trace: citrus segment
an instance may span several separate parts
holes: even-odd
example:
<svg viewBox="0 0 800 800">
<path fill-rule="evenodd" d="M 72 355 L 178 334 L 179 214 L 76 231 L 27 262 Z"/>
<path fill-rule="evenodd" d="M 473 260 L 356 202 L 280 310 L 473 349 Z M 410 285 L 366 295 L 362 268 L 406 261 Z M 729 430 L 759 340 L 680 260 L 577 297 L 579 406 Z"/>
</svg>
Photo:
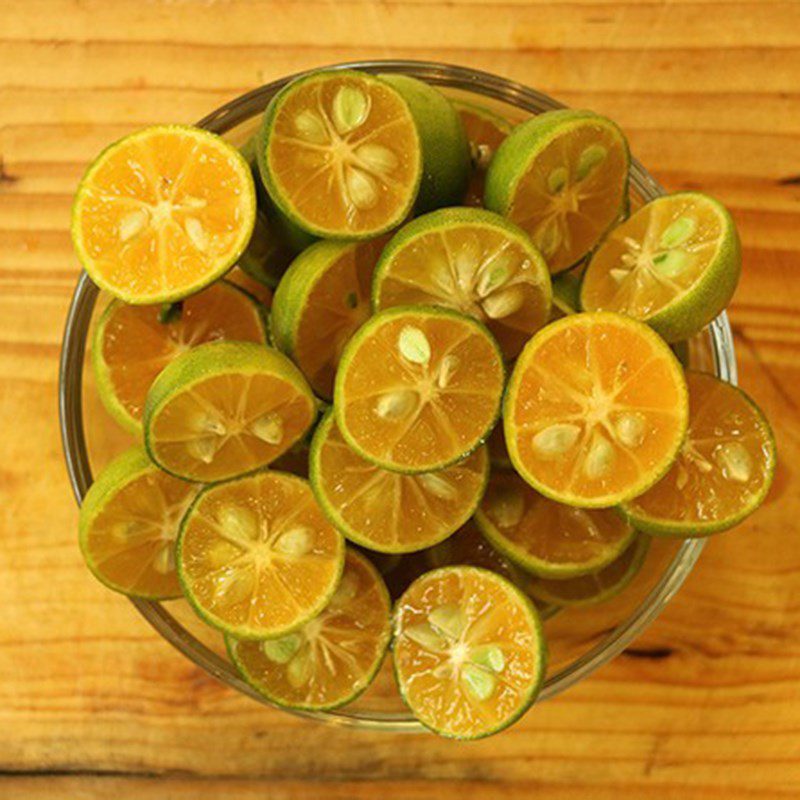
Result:
<svg viewBox="0 0 800 800">
<path fill-rule="evenodd" d="M 347 549 L 341 581 L 329 603 L 321 613 L 301 628 L 280 638 L 261 641 L 239 640 L 227 635 L 226 642 L 231 658 L 250 685 L 269 700 L 285 707 L 310 710 L 329 710 L 353 701 L 368 688 L 381 664 L 391 637 L 391 602 L 383 580 L 366 558 L 353 550 Z"/>
<path fill-rule="evenodd" d="M 417 719 L 436 733 L 452 738 L 475 739 L 495 733 L 515 722 L 535 700 L 545 673 L 546 651 L 539 617 L 532 603 L 513 584 L 496 574 L 476 567 L 458 566 L 434 570 L 417 579 L 398 601 L 395 611 L 395 636 L 393 650 L 396 677 L 402 696 Z"/>
<path fill-rule="evenodd" d="M 143 421 L 146 447 L 151 458 L 164 469 L 180 477 L 203 482 L 212 482 L 243 474 L 270 463 L 298 441 L 310 427 L 316 414 L 314 398 L 301 373 L 282 353 L 262 345 L 244 342 L 216 342 L 199 346 L 181 355 L 163 370 L 153 384 L 147 396 Z"/>
<path fill-rule="evenodd" d="M 344 543 L 341 536 L 322 514 L 306 481 L 286 473 L 263 471 L 252 475 L 206 487 L 184 518 L 178 540 L 177 561 L 179 578 L 187 598 L 200 616 L 209 624 L 239 638 L 253 639 L 278 637 L 291 632 L 315 617 L 329 602 L 339 584 L 344 556 Z"/>
<path fill-rule="evenodd" d="M 258 160 L 260 173 L 272 200 L 289 220 L 311 234 L 328 238 L 368 238 L 396 226 L 409 212 L 416 198 L 422 171 L 422 158 L 416 124 L 407 103 L 398 91 L 381 79 L 361 72 L 336 70 L 317 72 L 292 82 L 274 97 L 267 109 L 258 143 Z"/>
<path fill-rule="evenodd" d="M 687 386 L 679 363 L 666 344 L 646 325 L 614 313 L 575 314 L 553 322 L 533 337 L 517 360 L 507 391 L 504 408 L 505 437 L 512 463 L 523 478 L 539 492 L 559 502 L 580 507 L 608 507 L 641 494 L 667 472 L 682 443 L 688 422 Z"/>
<path fill-rule="evenodd" d="M 511 131 L 512 125 L 509 121 L 484 106 L 460 100 L 451 100 L 460 117 L 469 142 L 472 171 L 464 202 L 466 206 L 482 206 L 483 202 L 485 175 L 492 158 L 502 142 Z"/>
<path fill-rule="evenodd" d="M 621 593 L 631 582 L 639 572 L 646 558 L 650 545 L 650 538 L 639 534 L 617 559 L 597 572 L 561 580 L 536 576 L 532 577 L 526 587 L 530 595 L 539 602 L 562 607 L 577 607 L 593 605 L 613 598 Z"/>
<path fill-rule="evenodd" d="M 399 230 L 385 248 L 377 265 L 373 288 L 373 303 L 378 310 L 395 306 L 425 304 L 453 308 L 485 323 L 500 345 L 505 359 L 515 357 L 529 337 L 547 321 L 550 312 L 551 290 L 547 266 L 524 232 L 497 215 L 483 209 L 441 209 L 418 218 Z"/>
<path fill-rule="evenodd" d="M 331 411 L 317 427 L 312 444 L 310 463 L 310 479 L 319 502 L 329 519 L 347 538 L 367 548 L 388 553 L 410 552 L 434 545 L 454 532 L 473 514 L 480 500 L 488 475 L 488 456 L 485 448 L 481 447 L 464 460 L 439 471 L 407 475 L 386 470 L 364 459 L 350 448 L 339 431 Z"/>
<path fill-rule="evenodd" d="M 591 259 L 583 278 L 580 299 L 584 310 L 608 310 L 623 313 L 646 322 L 670 342 L 688 338 L 698 332 L 724 309 L 733 296 L 741 270 L 741 252 L 735 225 L 728 211 L 716 200 L 696 192 L 686 192 L 659 198 L 646 205 L 612 231 Z"/>
<path fill-rule="evenodd" d="M 516 126 L 499 148 L 489 167 L 486 180 L 485 203 L 487 208 L 509 217 L 528 233 L 554 273 L 570 268 L 594 248 L 619 217 L 627 194 L 629 159 L 628 145 L 620 129 L 610 120 L 588 111 L 560 110 L 543 113 Z"/>
<path fill-rule="evenodd" d="M 80 261 L 93 281 L 120 299 L 133 304 L 151 304 L 179 299 L 194 293 L 226 272 L 241 255 L 253 231 L 256 209 L 254 182 L 247 164 L 236 149 L 211 132 L 186 126 L 171 125 L 148 128 L 133 134 L 104 150 L 88 169 L 79 186 L 72 213 L 72 239 Z"/>
<path fill-rule="evenodd" d="M 275 295 L 271 317 L 271 330 L 275 346 L 290 356 L 301 369 L 318 395 L 327 399 L 332 398 L 335 374 L 344 345 L 370 314 L 370 290 L 373 271 L 385 239 L 381 238 L 361 243 L 324 241 L 312 245 L 295 259 L 281 281 Z"/>
<path fill-rule="evenodd" d="M 117 458 L 97 477 L 84 498 L 81 508 L 79 526 L 79 541 L 85 561 L 95 576 L 109 588 L 127 595 L 157 600 L 178 597 L 181 592 L 175 570 L 175 542 L 182 517 L 196 495 L 199 487 L 166 474 L 153 465 L 140 448 L 133 448 Z"/>
<path fill-rule="evenodd" d="M 221 281 L 173 306 L 166 315 L 158 306 L 131 306 L 112 299 L 99 320 L 93 337 L 92 363 L 100 397 L 109 412 L 127 429 L 133 432 L 139 432 L 147 392 L 162 369 L 183 353 L 200 344 L 223 339 L 266 343 L 266 328 L 259 304 L 248 294 L 227 282 Z"/>
<path fill-rule="evenodd" d="M 773 478 L 776 461 L 774 438 L 767 421 L 749 397 L 739 389 L 710 375 L 697 372 L 687 372 L 690 408 L 688 434 L 677 460 L 665 477 L 643 494 L 623 505 L 623 511 L 636 527 L 650 534 L 684 537 L 704 536 L 731 528 L 755 511 L 765 499 Z"/>
<path fill-rule="evenodd" d="M 346 346 L 336 380 L 334 405 L 338 427 L 348 444 L 363 457 L 385 468 L 406 472 L 431 472 L 465 457 L 484 440 L 497 418 L 504 381 L 504 369 L 501 354 L 494 340 L 479 322 L 448 310 L 422 307 L 408 308 L 400 307 L 379 313 L 366 322 Z"/>
<path fill-rule="evenodd" d="M 513 562 L 527 571 L 546 577 L 565 578 L 593 572 L 608 564 L 618 557 L 634 537 L 636 531 L 612 509 L 584 509 L 567 506 L 544 497 L 528 486 L 516 473 L 494 471 L 475 519 L 481 530 L 490 542 Z"/>
<path fill-rule="evenodd" d="M 441 207 L 459 205 L 463 200 L 469 179 L 470 165 L 469 145 L 461 119 L 448 99 L 434 87 L 424 82 L 403 74 L 383 74 L 379 76 L 389 83 L 401 94 L 408 104 L 417 127 L 421 147 L 423 171 L 414 210 L 416 214 L 422 214 Z"/>
</svg>

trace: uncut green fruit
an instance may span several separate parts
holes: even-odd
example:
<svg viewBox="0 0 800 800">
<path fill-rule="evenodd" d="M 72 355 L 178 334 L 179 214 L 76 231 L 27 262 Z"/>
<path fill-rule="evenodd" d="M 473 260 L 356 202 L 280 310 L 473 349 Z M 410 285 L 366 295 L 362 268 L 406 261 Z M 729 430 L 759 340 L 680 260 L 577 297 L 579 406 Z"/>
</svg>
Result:
<svg viewBox="0 0 800 800">
<path fill-rule="evenodd" d="M 423 176 L 414 210 L 417 215 L 439 208 L 461 204 L 464 198 L 469 184 L 471 168 L 469 142 L 462 122 L 455 108 L 443 94 L 430 85 L 409 76 L 398 74 L 381 74 L 381 78 L 390 83 L 408 102 L 417 125 L 421 141 L 423 160 Z"/>
</svg>

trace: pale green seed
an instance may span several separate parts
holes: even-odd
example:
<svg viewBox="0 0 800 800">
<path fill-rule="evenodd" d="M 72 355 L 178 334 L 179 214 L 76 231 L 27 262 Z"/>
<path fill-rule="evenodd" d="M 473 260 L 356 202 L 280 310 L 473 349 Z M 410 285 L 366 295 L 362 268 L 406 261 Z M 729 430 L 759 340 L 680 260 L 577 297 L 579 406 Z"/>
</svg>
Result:
<svg viewBox="0 0 800 800">
<path fill-rule="evenodd" d="M 471 650 L 470 659 L 473 663 L 486 668 L 496 673 L 501 673 L 505 666 L 505 658 L 502 649 L 496 645 L 485 645 Z"/>
<path fill-rule="evenodd" d="M 687 216 L 682 216 L 672 222 L 662 233 L 659 242 L 660 246 L 666 249 L 673 248 L 683 243 L 693 235 L 697 228 L 697 222 L 695 218 Z"/>
<path fill-rule="evenodd" d="M 435 630 L 452 639 L 459 639 L 467 626 L 467 618 L 463 611 L 457 606 L 453 604 L 447 604 L 435 608 L 428 616 L 428 620 Z"/>
<path fill-rule="evenodd" d="M 586 178 L 593 169 L 607 157 L 607 150 L 604 146 L 597 144 L 593 144 L 584 149 L 580 156 L 576 170 L 576 176 L 578 180 L 582 180 Z"/>
<path fill-rule="evenodd" d="M 487 700 L 494 694 L 498 683 L 497 679 L 493 673 L 475 665 L 471 664 L 466 664 L 461 671 L 461 679 L 467 690 L 471 694 L 477 699 L 482 701 Z"/>
<path fill-rule="evenodd" d="M 563 190 L 568 180 L 568 172 L 565 166 L 561 166 L 553 169 L 548 176 L 547 181 L 547 188 L 551 194 L 556 194 Z"/>
<path fill-rule="evenodd" d="M 665 277 L 675 277 L 681 273 L 687 266 L 689 262 L 689 257 L 684 251 L 678 250 L 671 250 L 657 255 L 653 258 L 653 264 L 656 271 Z"/>
<path fill-rule="evenodd" d="M 370 98 L 360 89 L 351 85 L 345 85 L 340 87 L 334 98 L 332 106 L 332 115 L 334 124 L 339 134 L 344 135 L 358 127 L 367 119 L 370 108 Z"/>
<path fill-rule="evenodd" d="M 400 353 L 403 358 L 410 362 L 421 365 L 425 365 L 430 361 L 431 355 L 431 349 L 430 344 L 424 332 L 418 328 L 413 326 L 407 325 L 401 331 L 398 338 L 398 348 Z"/>
<path fill-rule="evenodd" d="M 261 649 L 265 656 L 270 660 L 279 664 L 286 664 L 298 651 L 302 642 L 301 634 L 295 633 L 276 639 L 262 642 Z"/>
<path fill-rule="evenodd" d="M 404 635 L 425 649 L 433 651 L 441 651 L 445 649 L 446 645 L 446 640 L 433 629 L 430 624 L 426 622 L 410 626 L 403 631 Z"/>
</svg>

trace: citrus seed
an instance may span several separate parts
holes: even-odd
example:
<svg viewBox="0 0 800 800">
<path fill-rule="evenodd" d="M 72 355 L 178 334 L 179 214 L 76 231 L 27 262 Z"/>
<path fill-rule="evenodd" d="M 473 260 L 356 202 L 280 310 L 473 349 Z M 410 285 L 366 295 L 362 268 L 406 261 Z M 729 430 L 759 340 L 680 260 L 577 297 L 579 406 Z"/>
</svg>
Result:
<svg viewBox="0 0 800 800">
<path fill-rule="evenodd" d="M 461 679 L 469 693 L 477 699 L 482 701 L 487 700 L 493 695 L 496 689 L 498 681 L 493 673 L 472 664 L 468 664 L 463 667 L 461 674 Z"/>
<path fill-rule="evenodd" d="M 272 661 L 279 664 L 286 664 L 297 652 L 302 642 L 301 636 L 297 633 L 293 633 L 277 639 L 264 641 L 261 646 L 264 655 Z"/>
<path fill-rule="evenodd" d="M 142 231 L 148 222 L 148 214 L 142 209 L 136 209 L 125 216 L 120 220 L 119 229 L 119 233 L 120 239 L 123 243 L 128 241 Z"/>
<path fill-rule="evenodd" d="M 683 243 L 693 235 L 697 227 L 697 222 L 695 218 L 686 216 L 682 216 L 671 223 L 663 232 L 659 241 L 660 246 L 667 249 L 675 247 Z"/>
<path fill-rule="evenodd" d="M 657 272 L 665 277 L 674 277 L 678 275 L 685 269 L 689 262 L 688 254 L 680 250 L 671 250 L 664 253 L 660 253 L 653 258 L 653 265 Z"/>
<path fill-rule="evenodd" d="M 332 115 L 334 124 L 339 134 L 343 135 L 353 130 L 362 124 L 368 117 L 370 105 L 370 98 L 357 87 L 346 85 L 339 88 L 334 98 L 332 106 Z"/>
<path fill-rule="evenodd" d="M 584 464 L 584 471 L 587 477 L 591 479 L 597 479 L 608 473 L 614 459 L 614 450 L 610 443 L 603 437 L 596 434 L 594 440 L 586 457 Z"/>
<path fill-rule="evenodd" d="M 389 173 L 397 167 L 398 163 L 398 159 L 394 152 L 388 148 L 378 144 L 366 143 L 355 150 L 355 156 L 372 169 L 380 173 Z"/>
<path fill-rule="evenodd" d="M 282 554 L 297 557 L 303 556 L 309 553 L 312 548 L 312 535 L 310 530 L 306 527 L 298 526 L 287 531 L 278 538 L 275 544 L 275 550 Z"/>
<path fill-rule="evenodd" d="M 557 423 L 546 427 L 533 437 L 532 446 L 539 456 L 543 458 L 555 458 L 562 455 L 575 445 L 581 432 L 579 425 L 568 423 Z"/>
<path fill-rule="evenodd" d="M 324 144 L 328 142 L 328 133 L 324 122 L 320 116 L 314 111 L 306 109 L 296 116 L 294 122 L 296 130 L 303 138 L 312 143 L 319 144 Z"/>
<path fill-rule="evenodd" d="M 566 167 L 562 166 L 553 169 L 550 173 L 547 180 L 547 187 L 551 194 L 558 194 L 565 186 L 568 179 L 568 173 Z"/>
<path fill-rule="evenodd" d="M 589 174 L 598 164 L 604 160 L 607 154 L 607 149 L 601 145 L 597 144 L 593 144 L 584 149 L 580 156 L 576 171 L 576 176 L 578 180 L 584 180 Z"/>
<path fill-rule="evenodd" d="M 250 425 L 250 429 L 251 433 L 261 440 L 268 444 L 277 445 L 283 440 L 283 420 L 277 413 L 271 412 L 254 420 Z"/>
<path fill-rule="evenodd" d="M 251 510 L 237 506 L 223 506 L 218 513 L 218 517 L 219 527 L 225 532 L 235 538 L 249 540 L 254 540 L 258 538 L 258 525 L 257 520 L 254 514 Z"/>
<path fill-rule="evenodd" d="M 466 627 L 467 621 L 466 615 L 457 605 L 447 604 L 435 608 L 428 616 L 428 620 L 435 630 L 451 639 L 459 639 Z"/>
<path fill-rule="evenodd" d="M 289 662 L 286 673 L 288 681 L 293 687 L 297 689 L 307 684 L 311 678 L 313 670 L 311 659 L 307 653 L 303 652 L 297 655 Z"/>
<path fill-rule="evenodd" d="M 416 407 L 417 397 L 416 392 L 404 389 L 386 393 L 380 396 L 376 402 L 375 411 L 380 418 L 388 420 L 396 420 L 406 417 Z"/>
<path fill-rule="evenodd" d="M 482 302 L 482 306 L 487 316 L 491 319 L 501 319 L 511 315 L 520 309 L 524 302 L 524 298 L 525 291 L 522 285 L 515 285 L 497 292 L 485 298 Z"/>
<path fill-rule="evenodd" d="M 436 651 L 442 651 L 446 646 L 446 641 L 433 629 L 429 623 L 425 622 L 410 626 L 404 630 L 404 634 L 410 639 L 425 649 Z"/>
<path fill-rule="evenodd" d="M 424 473 L 417 476 L 419 482 L 427 492 L 442 500 L 451 501 L 457 499 L 458 494 L 454 486 L 445 479 L 438 475 L 433 473 Z"/>
<path fill-rule="evenodd" d="M 753 464 L 752 457 L 746 448 L 740 442 L 728 442 L 717 447 L 714 454 L 715 459 L 719 465 L 725 478 L 734 482 L 745 483 L 751 478 Z"/>
<path fill-rule="evenodd" d="M 370 175 L 362 170 L 352 167 L 347 167 L 345 171 L 345 182 L 348 195 L 353 206 L 360 210 L 367 210 L 373 207 L 378 201 L 378 192 L 374 181 Z"/>
<path fill-rule="evenodd" d="M 418 328 L 413 326 L 406 326 L 401 330 L 398 340 L 398 348 L 402 357 L 408 361 L 416 364 L 425 365 L 430 361 L 431 355 L 431 351 L 430 344 L 424 332 Z"/>
<path fill-rule="evenodd" d="M 470 655 L 470 659 L 473 663 L 486 668 L 496 673 L 501 673 L 505 666 L 505 658 L 502 649 L 496 645 L 486 645 L 473 649 Z"/>
<path fill-rule="evenodd" d="M 615 426 L 615 431 L 620 442 L 629 447 L 638 447 L 642 442 L 644 438 L 645 428 L 645 421 L 644 416 L 636 412 L 622 413 L 617 419 Z"/>
<path fill-rule="evenodd" d="M 208 250 L 210 241 L 207 233 L 201 222 L 197 219 L 193 217 L 188 217 L 184 223 L 186 232 L 189 238 L 196 249 L 201 252 L 205 252 Z"/>
</svg>

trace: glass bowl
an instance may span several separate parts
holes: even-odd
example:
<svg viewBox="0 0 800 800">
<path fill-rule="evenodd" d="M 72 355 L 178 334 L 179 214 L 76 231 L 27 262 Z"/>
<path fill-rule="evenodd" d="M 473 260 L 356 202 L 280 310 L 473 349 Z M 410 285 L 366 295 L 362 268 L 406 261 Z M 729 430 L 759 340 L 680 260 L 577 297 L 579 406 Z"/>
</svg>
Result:
<svg viewBox="0 0 800 800">
<path fill-rule="evenodd" d="M 555 697 L 618 655 L 658 616 L 683 583 L 702 551 L 703 540 L 671 541 L 656 540 L 651 547 L 644 566 L 630 586 L 616 598 L 591 608 L 562 610 L 544 622 L 551 655 L 548 675 L 539 701 Z M 84 272 L 79 278 L 68 314 L 62 347 L 59 392 L 59 409 L 64 452 L 70 480 L 79 504 L 92 482 L 92 474 L 133 441 L 108 418 L 94 390 L 87 349 L 99 291 Z M 514 122 L 563 105 L 544 94 L 489 73 L 438 63 L 393 60 L 344 63 L 330 68 L 404 73 L 438 86 L 449 95 L 485 104 Z M 198 666 L 239 692 L 266 704 L 239 676 L 227 658 L 221 636 L 201 623 L 182 600 L 165 603 L 131 600 L 139 612 L 168 641 Z M 388 662 L 370 689 L 353 704 L 332 712 L 294 712 L 327 723 L 393 731 L 418 731 L 423 730 L 404 707 L 394 687 Z M 259 117 L 274 94 L 297 75 L 278 80 L 227 103 L 197 124 L 224 136 L 237 145 L 243 144 L 257 126 Z M 736 365 L 730 326 L 724 312 L 687 347 L 690 366 L 712 372 L 728 382 L 736 382 Z M 634 208 L 662 194 L 663 190 L 636 159 L 631 164 L 631 201 Z"/>
</svg>

